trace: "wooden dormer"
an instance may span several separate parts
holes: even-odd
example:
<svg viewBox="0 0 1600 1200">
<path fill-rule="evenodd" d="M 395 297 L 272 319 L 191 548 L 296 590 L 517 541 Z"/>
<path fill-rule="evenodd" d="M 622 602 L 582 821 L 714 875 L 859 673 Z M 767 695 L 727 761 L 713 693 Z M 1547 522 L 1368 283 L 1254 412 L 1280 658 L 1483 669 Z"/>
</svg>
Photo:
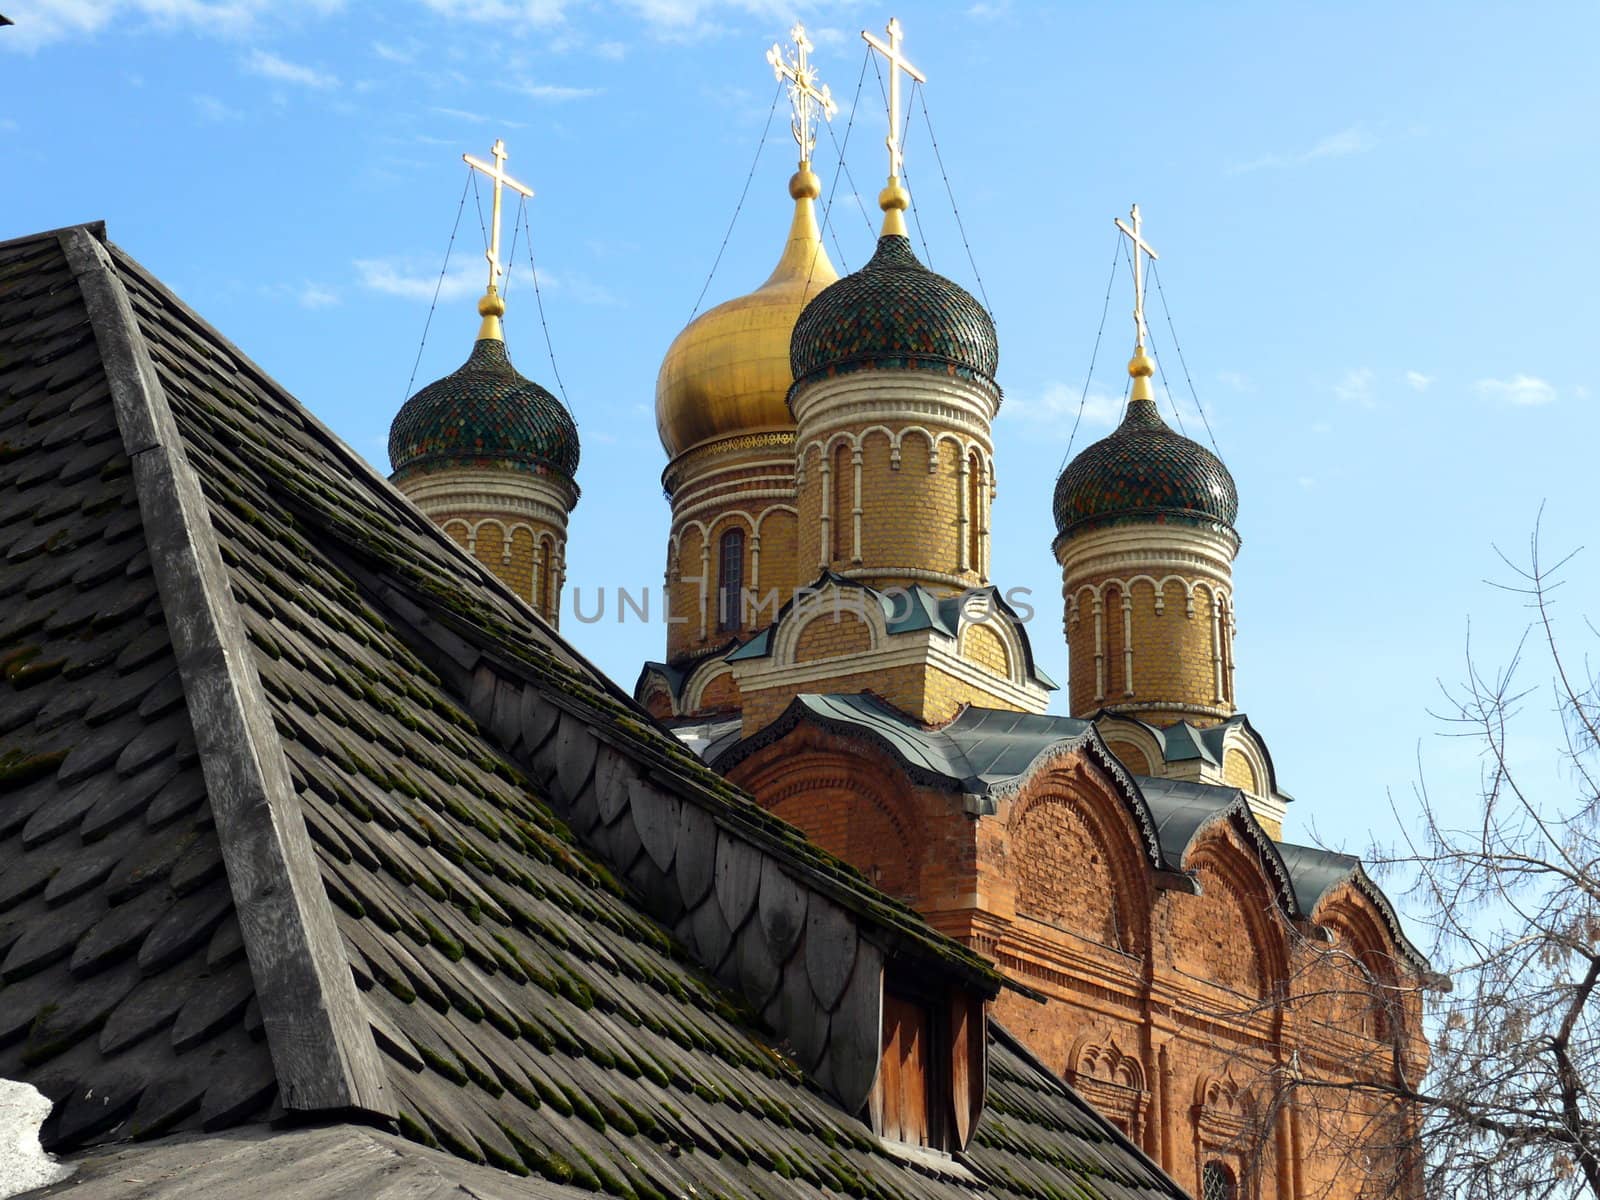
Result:
<svg viewBox="0 0 1600 1200">
<path fill-rule="evenodd" d="M 986 1084 L 986 1048 L 984 998 L 978 993 L 891 969 L 885 973 L 880 1071 L 869 1096 L 867 1119 L 873 1131 L 886 1141 L 919 1150 L 954 1153 L 967 1147 L 984 1105 Z"/>
</svg>

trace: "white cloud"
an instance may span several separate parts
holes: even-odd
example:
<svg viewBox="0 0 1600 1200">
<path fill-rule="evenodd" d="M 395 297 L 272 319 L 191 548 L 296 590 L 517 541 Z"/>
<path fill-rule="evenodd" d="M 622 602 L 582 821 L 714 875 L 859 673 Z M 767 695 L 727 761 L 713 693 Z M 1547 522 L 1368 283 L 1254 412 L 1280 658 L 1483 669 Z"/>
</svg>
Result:
<svg viewBox="0 0 1600 1200">
<path fill-rule="evenodd" d="M 1070 437 L 1075 423 L 1079 424 L 1079 441 L 1085 429 L 1102 430 L 1112 428 L 1122 416 L 1123 396 L 1092 387 L 1086 397 L 1081 388 L 1054 381 L 1036 393 L 1010 393 L 1000 411 L 1000 418 L 1020 421 L 1039 428 L 1047 428 L 1053 436 L 1064 442 Z M 1078 416 L 1081 403 L 1082 409 L 1081 423 Z"/>
<path fill-rule="evenodd" d="M 280 22 L 285 6 L 272 0 L 11 0 L 6 11 L 17 24 L 0 39 L 0 53 L 7 49 L 31 53 L 50 43 L 95 35 L 107 29 L 120 33 L 150 30 L 167 33 L 192 32 L 208 36 L 239 37 L 252 31 L 263 16 Z M 295 11 L 312 16 L 325 15 L 342 7 L 343 0 L 299 0 Z"/>
<path fill-rule="evenodd" d="M 434 107 L 430 110 L 436 114 L 472 124 L 487 124 L 492 123 L 501 128 L 520 129 L 525 127 L 524 123 L 503 119 L 465 110 L 447 107 Z"/>
<path fill-rule="evenodd" d="M 1406 382 L 1414 391 L 1421 392 L 1427 390 L 1433 381 L 1433 377 L 1415 370 L 1406 370 L 1405 375 Z"/>
<path fill-rule="evenodd" d="M 338 293 L 330 286 L 318 283 L 311 282 L 306 284 L 300 289 L 297 299 L 301 306 L 310 309 L 318 309 L 338 304 L 340 300 Z"/>
<path fill-rule="evenodd" d="M 1376 406 L 1376 399 L 1373 394 L 1374 372 L 1369 368 L 1362 367 L 1348 370 L 1340 380 L 1333 385 L 1333 392 L 1338 399 L 1346 403 L 1353 403 L 1370 408 Z"/>
<path fill-rule="evenodd" d="M 627 48 L 623 43 L 615 41 L 604 41 L 594 46 L 594 52 L 598 57 L 611 61 L 620 61 L 625 57 Z"/>
<path fill-rule="evenodd" d="M 437 272 L 429 273 L 412 260 L 398 259 L 360 259 L 353 262 L 362 286 L 370 290 L 404 299 L 429 301 L 433 299 L 437 287 L 440 301 L 459 299 L 482 292 L 486 281 L 487 269 L 476 258 L 469 262 L 458 262 L 441 281 Z"/>
<path fill-rule="evenodd" d="M 242 112 L 227 105 L 217 98 L 208 95 L 198 94 L 191 98 L 201 119 L 211 122 L 218 123 L 240 119 L 244 116 Z"/>
<path fill-rule="evenodd" d="M 1350 127 L 1322 139 L 1300 157 L 1300 161 L 1311 161 L 1322 158 L 1343 157 L 1372 149 L 1376 144 L 1376 140 L 1369 134 L 1358 127 Z"/>
<path fill-rule="evenodd" d="M 417 49 L 415 45 L 400 47 L 381 42 L 373 42 L 371 48 L 373 53 L 381 59 L 398 64 L 410 64 L 416 57 Z"/>
<path fill-rule="evenodd" d="M 426 7 L 450 19 L 503 25 L 513 32 L 524 26 L 545 27 L 559 23 L 564 19 L 565 0 L 423 0 Z"/>
<path fill-rule="evenodd" d="M 256 48 L 244 61 L 244 67 L 249 72 L 270 80 L 315 89 L 328 89 L 338 86 L 338 79 L 331 74 L 306 66 L 290 62 L 271 53 Z"/>
<path fill-rule="evenodd" d="M 1377 145 L 1377 138 L 1359 126 L 1352 126 L 1322 138 L 1308 149 L 1293 153 L 1272 153 L 1228 167 L 1228 174 L 1239 174 L 1264 169 L 1293 167 L 1324 159 L 1345 157 L 1371 150 Z"/>
<path fill-rule="evenodd" d="M 1479 394 L 1492 399 L 1523 407 L 1540 406 L 1553 402 L 1557 397 L 1557 392 L 1553 385 L 1543 379 L 1523 374 L 1518 374 L 1509 379 L 1484 379 L 1477 382 L 1475 388 Z"/>
<path fill-rule="evenodd" d="M 1254 385 L 1250 378 L 1242 372 L 1230 370 L 1218 372 L 1217 378 L 1220 383 L 1237 391 L 1244 392 L 1254 391 Z"/>
<path fill-rule="evenodd" d="M 408 257 L 360 259 L 353 262 L 361 286 L 372 291 L 410 301 L 432 301 L 437 286 L 440 303 L 481 295 L 487 281 L 487 268 L 481 254 L 465 259 L 455 258 L 441 283 L 438 268 L 429 269 L 425 261 Z M 538 271 L 538 283 L 543 293 L 559 292 L 573 302 L 587 305 L 604 306 L 617 303 L 616 298 L 603 288 L 579 276 L 554 275 L 542 268 Z M 525 258 L 525 251 L 519 248 L 518 255 L 522 260 L 509 271 L 509 280 L 502 279 L 501 288 L 510 306 L 519 312 L 533 309 L 532 275 Z"/>
<path fill-rule="evenodd" d="M 681 41 L 700 37 L 716 31 L 716 19 L 721 12 L 759 17 L 787 29 L 793 20 L 793 9 L 787 0 L 622 0 L 622 4 L 642 19 L 657 36 L 668 40 Z"/>
<path fill-rule="evenodd" d="M 555 101 L 559 102 L 592 97 L 602 94 L 602 89 L 548 84 L 524 84 L 512 85 L 512 90 L 534 99 Z"/>
</svg>

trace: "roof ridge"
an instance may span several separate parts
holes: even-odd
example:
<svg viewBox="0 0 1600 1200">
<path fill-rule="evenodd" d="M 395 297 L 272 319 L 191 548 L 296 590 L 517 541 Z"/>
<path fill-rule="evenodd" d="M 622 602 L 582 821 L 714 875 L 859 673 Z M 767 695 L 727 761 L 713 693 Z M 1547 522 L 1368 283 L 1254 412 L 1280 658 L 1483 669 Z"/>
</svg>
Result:
<svg viewBox="0 0 1600 1200">
<path fill-rule="evenodd" d="M 91 230 L 76 226 L 58 236 L 88 311 L 126 453 L 130 459 L 153 572 L 165 611 L 191 613 L 189 621 L 167 621 L 225 867 L 285 1108 L 298 1110 L 354 1110 L 391 1117 L 385 1074 L 345 955 L 294 792 L 284 752 L 251 658 L 207 508 L 135 314 L 107 249 Z"/>
<path fill-rule="evenodd" d="M 60 243 L 68 235 L 76 231 L 82 231 L 102 243 L 106 241 L 106 228 L 104 220 L 95 220 L 24 235 L 0 241 L 0 253 L 22 245 L 55 239 Z"/>
</svg>

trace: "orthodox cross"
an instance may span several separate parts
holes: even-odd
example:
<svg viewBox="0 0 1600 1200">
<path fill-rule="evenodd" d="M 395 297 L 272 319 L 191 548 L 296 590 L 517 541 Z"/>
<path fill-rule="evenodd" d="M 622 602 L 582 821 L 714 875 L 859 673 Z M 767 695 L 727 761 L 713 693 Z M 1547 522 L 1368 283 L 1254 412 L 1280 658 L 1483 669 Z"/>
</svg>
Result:
<svg viewBox="0 0 1600 1200">
<path fill-rule="evenodd" d="M 899 103 L 900 75 L 902 71 L 921 84 L 927 80 L 904 56 L 900 48 L 903 30 L 897 18 L 891 18 L 887 27 L 888 39 L 887 43 L 865 30 L 861 35 L 871 48 L 884 55 L 887 60 L 889 73 L 888 88 L 889 132 L 886 142 L 889 152 L 890 170 L 890 179 L 899 179 L 903 157 L 900 142 L 900 116 Z"/>
<path fill-rule="evenodd" d="M 534 194 L 532 189 L 505 174 L 504 165 L 507 155 L 503 141 L 497 138 L 491 150 L 494 161 L 493 166 L 470 154 L 464 154 L 463 159 L 471 167 L 486 174 L 493 182 L 492 220 L 489 247 L 486 251 L 486 257 L 490 267 L 489 280 L 489 291 L 495 291 L 499 277 L 503 274 L 500 258 L 501 210 L 502 204 L 502 184 L 530 199 Z"/>
<path fill-rule="evenodd" d="M 1140 236 L 1141 217 L 1138 205 L 1134 204 L 1130 210 L 1131 227 L 1119 218 L 1114 219 L 1115 224 L 1131 241 L 1132 249 L 1135 301 L 1134 313 L 1137 343 L 1142 348 L 1146 342 L 1147 327 L 1145 322 L 1143 272 L 1141 254 L 1146 255 L 1152 260 L 1158 260 L 1158 253 Z"/>
<path fill-rule="evenodd" d="M 809 161 L 816 141 L 812 126 L 813 113 L 820 113 L 825 120 L 830 120 L 838 110 L 827 85 L 816 86 L 816 69 L 809 64 L 809 52 L 815 48 L 807 37 L 802 24 L 798 23 L 789 31 L 796 52 L 787 62 L 779 44 L 775 43 L 769 50 L 766 57 L 778 81 L 789 80 L 788 92 L 793 111 L 792 130 L 800 149 L 802 161 Z"/>
</svg>

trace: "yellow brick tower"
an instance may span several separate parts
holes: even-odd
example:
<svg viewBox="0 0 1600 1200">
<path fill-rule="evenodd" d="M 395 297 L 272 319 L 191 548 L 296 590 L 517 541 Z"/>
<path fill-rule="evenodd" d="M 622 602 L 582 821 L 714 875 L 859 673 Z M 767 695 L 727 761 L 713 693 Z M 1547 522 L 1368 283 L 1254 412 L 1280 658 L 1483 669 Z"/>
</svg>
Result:
<svg viewBox="0 0 1600 1200">
<path fill-rule="evenodd" d="M 987 583 L 990 552 L 990 504 L 995 490 L 991 426 L 1000 402 L 997 338 L 990 315 L 964 288 L 922 266 L 911 248 L 904 217 L 910 198 L 900 179 L 899 83 L 902 72 L 922 79 L 899 52 L 899 22 L 891 22 L 889 41 L 873 43 L 889 60 L 889 179 L 878 200 L 885 215 L 876 252 L 866 266 L 827 290 L 800 315 L 793 338 L 790 405 L 797 422 L 797 505 L 802 536 L 801 566 L 881 588 L 919 584 L 948 595 Z"/>
<path fill-rule="evenodd" d="M 1197 726 L 1215 725 L 1235 712 L 1231 565 L 1241 543 L 1235 528 L 1237 494 L 1231 474 L 1215 454 L 1169 428 L 1158 413 L 1151 383 L 1155 365 L 1145 350 L 1142 257 L 1150 251 L 1140 237 L 1137 205 L 1131 227 L 1118 222 L 1134 243 L 1136 348 L 1128 369 L 1133 382 L 1124 420 L 1116 430 L 1075 457 L 1058 479 L 1054 495 L 1055 554 L 1062 568 L 1071 712 L 1085 717 L 1106 709 L 1160 726 L 1185 721 Z"/>
<path fill-rule="evenodd" d="M 494 224 L 489 252 L 489 284 L 477 307 L 482 322 L 469 359 L 459 370 L 420 389 L 399 411 L 390 430 L 389 449 L 394 482 L 419 508 L 552 625 L 558 624 L 569 516 L 580 494 L 575 479 L 580 444 L 572 416 L 554 395 L 514 370 L 506 349 L 501 322 L 506 307 L 498 291 L 501 184 L 528 195 L 532 193 L 504 173 L 504 145 L 496 141 L 493 166 L 471 156 L 463 157 L 494 180 Z"/>
</svg>

